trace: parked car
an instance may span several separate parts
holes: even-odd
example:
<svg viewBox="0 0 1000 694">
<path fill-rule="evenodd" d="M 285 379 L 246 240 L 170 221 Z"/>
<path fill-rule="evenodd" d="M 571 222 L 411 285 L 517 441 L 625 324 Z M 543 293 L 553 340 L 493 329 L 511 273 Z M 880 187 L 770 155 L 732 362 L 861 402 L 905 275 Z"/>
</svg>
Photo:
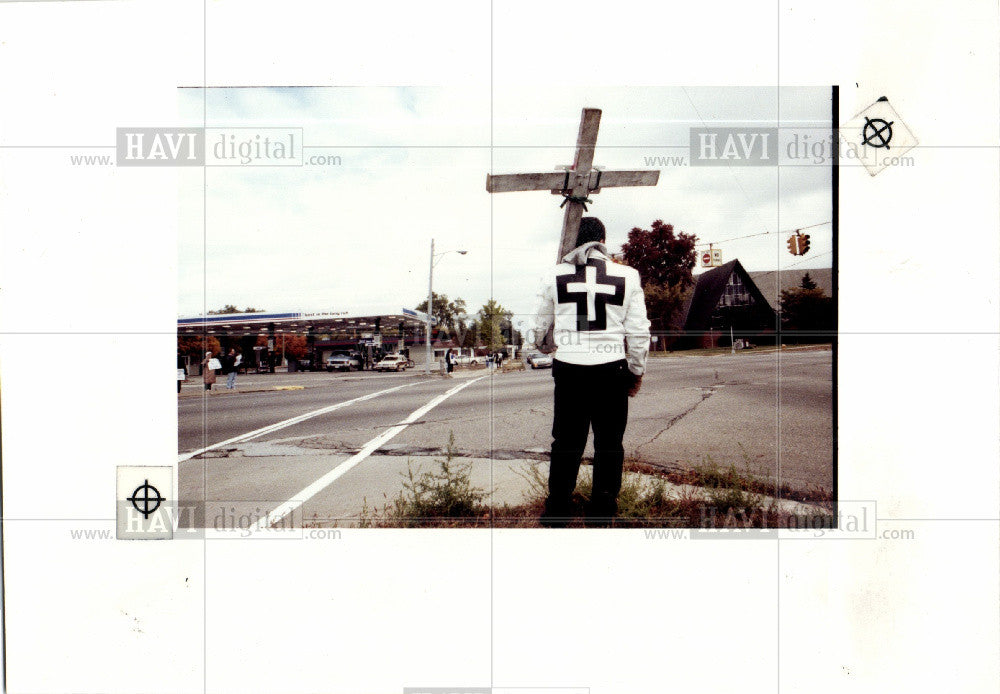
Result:
<svg viewBox="0 0 1000 694">
<path fill-rule="evenodd" d="M 352 355 L 348 353 L 335 353 L 327 357 L 325 366 L 328 372 L 336 371 L 348 371 L 357 370 L 361 368 L 360 358 L 356 355 Z"/>
<path fill-rule="evenodd" d="M 527 355 L 527 361 L 532 369 L 545 368 L 551 368 L 553 364 L 552 356 L 536 352 Z"/>
<path fill-rule="evenodd" d="M 386 371 L 390 370 L 397 371 L 404 371 L 408 366 L 408 360 L 404 356 L 397 354 L 391 354 L 386 356 L 381 360 L 375 364 L 374 369 L 378 371 Z"/>
<path fill-rule="evenodd" d="M 484 363 L 484 358 L 478 356 L 460 355 L 455 358 L 455 364 L 460 365 L 478 365 Z"/>
<path fill-rule="evenodd" d="M 315 370 L 311 358 L 306 357 L 306 358 L 297 359 L 297 371 L 311 371 Z"/>
</svg>

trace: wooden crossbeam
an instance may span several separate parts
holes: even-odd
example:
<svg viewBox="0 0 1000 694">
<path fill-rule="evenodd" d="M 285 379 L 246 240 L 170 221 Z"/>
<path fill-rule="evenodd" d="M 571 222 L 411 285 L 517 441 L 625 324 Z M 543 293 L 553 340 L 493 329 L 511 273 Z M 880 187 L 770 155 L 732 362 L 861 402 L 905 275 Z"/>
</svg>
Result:
<svg viewBox="0 0 1000 694">
<path fill-rule="evenodd" d="M 569 177 L 566 172 L 488 175 L 486 190 L 491 193 L 514 192 L 549 190 L 554 194 L 561 194 L 570 190 L 574 187 L 576 173 L 569 171 Z M 598 193 L 602 188 L 619 187 L 652 186 L 657 185 L 660 172 L 656 170 L 638 170 L 634 171 L 590 171 L 586 189 L 591 193 Z M 562 187 L 568 182 L 568 188 Z"/>
<path fill-rule="evenodd" d="M 544 190 L 554 190 L 561 189 L 566 178 L 565 174 L 561 172 L 553 172 L 551 173 L 509 174 L 501 175 L 488 175 L 486 188 L 489 193 L 514 192 Z"/>
<path fill-rule="evenodd" d="M 659 170 L 635 171 L 604 171 L 592 167 L 601 114 L 599 109 L 585 108 L 582 113 L 573 165 L 562 171 L 541 173 L 487 175 L 486 187 L 489 193 L 515 192 L 547 190 L 565 197 L 565 212 L 557 263 L 574 248 L 584 210 L 584 201 L 588 195 L 600 192 L 603 188 L 645 186 L 655 186 L 658 182 Z"/>
<path fill-rule="evenodd" d="M 591 186 L 590 191 L 595 194 L 604 188 L 620 187 L 657 186 L 660 170 L 635 171 L 604 171 L 598 176 L 592 173 L 590 179 Z"/>
</svg>

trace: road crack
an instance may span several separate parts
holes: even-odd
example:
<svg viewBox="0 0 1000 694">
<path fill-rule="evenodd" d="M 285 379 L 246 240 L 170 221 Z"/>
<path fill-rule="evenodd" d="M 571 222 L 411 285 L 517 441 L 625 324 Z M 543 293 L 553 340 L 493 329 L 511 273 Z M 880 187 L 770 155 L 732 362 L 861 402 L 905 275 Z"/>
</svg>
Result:
<svg viewBox="0 0 1000 694">
<path fill-rule="evenodd" d="M 690 407 L 682 412 L 670 418 L 662 429 L 646 442 L 639 445 L 635 449 L 637 454 L 643 448 L 650 445 L 682 419 L 690 414 L 709 398 L 713 395 L 720 384 L 713 385 L 701 388 L 701 398 Z"/>
</svg>

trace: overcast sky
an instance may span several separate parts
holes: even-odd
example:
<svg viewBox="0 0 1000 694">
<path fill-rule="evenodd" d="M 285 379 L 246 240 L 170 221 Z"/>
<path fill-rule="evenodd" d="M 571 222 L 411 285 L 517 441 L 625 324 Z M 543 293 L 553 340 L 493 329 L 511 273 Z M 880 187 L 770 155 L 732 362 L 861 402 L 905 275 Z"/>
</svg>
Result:
<svg viewBox="0 0 1000 694">
<path fill-rule="evenodd" d="M 181 118 L 186 125 L 201 125 L 204 110 L 208 127 L 302 127 L 306 155 L 338 155 L 342 164 L 293 167 L 208 168 L 204 192 L 201 169 L 181 170 L 178 313 L 185 317 L 228 304 L 278 310 L 370 312 L 413 307 L 426 297 L 431 237 L 438 251 L 467 250 L 442 256 L 434 270 L 434 291 L 465 299 L 471 314 L 492 296 L 519 316 L 532 312 L 539 278 L 554 261 L 562 220 L 561 199 L 546 192 L 487 194 L 486 173 L 544 172 L 572 162 L 582 107 L 603 109 L 594 164 L 611 169 L 662 169 L 659 184 L 654 188 L 603 189 L 589 211 L 605 221 L 610 249 L 616 252 L 633 226 L 647 228 L 656 218 L 723 248 L 723 262 L 737 257 L 749 271 L 831 266 L 830 166 L 810 157 L 782 167 L 672 165 L 652 162 L 648 157 L 687 157 L 690 127 L 753 125 L 782 126 L 781 155 L 795 134 L 829 139 L 830 95 L 827 88 L 781 88 L 768 87 L 495 89 L 488 88 L 350 88 L 179 89 Z M 785 232 L 813 224 L 810 254 L 798 258 L 787 253 Z"/>
</svg>

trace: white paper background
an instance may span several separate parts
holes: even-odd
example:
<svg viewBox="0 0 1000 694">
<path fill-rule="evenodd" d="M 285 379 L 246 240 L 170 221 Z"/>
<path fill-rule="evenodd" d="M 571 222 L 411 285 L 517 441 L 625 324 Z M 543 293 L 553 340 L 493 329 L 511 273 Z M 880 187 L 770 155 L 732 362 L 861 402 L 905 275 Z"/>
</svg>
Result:
<svg viewBox="0 0 1000 694">
<path fill-rule="evenodd" d="M 996 5 L 968 2 L 948 5 L 707 2 L 680 8 L 643 3 L 399 3 L 224 3 L 20 2 L 0 7 L 0 146 L 3 231 L 0 284 L 6 654 L 10 692 L 394 692 L 415 685 L 583 686 L 595 694 L 644 691 L 757 692 L 995 691 L 1000 677 L 998 626 L 998 212 L 998 22 Z M 103 146 L 84 153 L 113 153 L 115 127 L 175 125 L 178 84 L 476 85 L 840 85 L 842 122 L 885 93 L 921 142 L 914 167 L 887 170 L 873 179 L 860 168 L 841 171 L 840 497 L 877 500 L 880 529 L 913 529 L 912 541 L 653 542 L 634 532 L 351 531 L 337 542 L 128 542 L 70 539 L 72 528 L 113 528 L 115 466 L 172 464 L 177 451 L 173 372 L 144 367 L 173 359 L 176 310 L 176 170 L 69 167 L 66 146 Z"/>
</svg>

